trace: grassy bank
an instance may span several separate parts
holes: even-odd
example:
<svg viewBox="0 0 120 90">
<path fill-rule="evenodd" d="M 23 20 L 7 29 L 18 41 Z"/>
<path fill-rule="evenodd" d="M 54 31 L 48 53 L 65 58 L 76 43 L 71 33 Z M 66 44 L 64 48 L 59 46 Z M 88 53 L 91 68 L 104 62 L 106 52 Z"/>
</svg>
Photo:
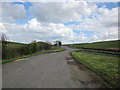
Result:
<svg viewBox="0 0 120 90">
<path fill-rule="evenodd" d="M 2 60 L 15 58 L 20 57 L 26 55 L 32 54 L 43 50 L 48 50 L 52 48 L 52 45 L 49 44 L 44 42 L 34 42 L 36 41 L 32 42 L 28 44 L 20 43 L 12 42 L 8 42 L 4 43 L 6 44 L 2 43 Z"/>
<path fill-rule="evenodd" d="M 100 42 L 88 43 L 74 44 L 70 44 L 66 45 L 69 46 L 79 48 L 100 48 L 98 49 L 104 48 L 108 49 L 111 48 L 111 49 L 120 48 L 119 43 L 120 45 L 120 40 L 115 40 L 113 41 L 106 41 Z"/>
<path fill-rule="evenodd" d="M 113 41 L 106 41 L 100 42 L 88 43 L 74 44 L 69 44 L 65 45 L 70 47 L 79 49 L 88 51 L 97 52 L 105 53 L 114 54 L 120 54 L 120 47 L 119 43 L 120 45 L 120 40 L 115 40 Z"/>
<path fill-rule="evenodd" d="M 74 58 L 75 59 L 82 64 L 88 68 L 95 72 L 110 85 L 113 87 L 118 87 L 118 81 L 119 77 L 118 72 L 118 57 L 107 56 L 103 55 L 97 55 L 88 53 L 80 52 L 72 52 L 71 54 Z"/>
<path fill-rule="evenodd" d="M 3 60 L 2 63 L 3 64 L 10 62 L 12 62 L 18 59 L 27 58 L 29 57 L 38 55 L 47 53 L 51 53 L 63 51 L 66 49 L 59 47 L 55 47 L 55 48 L 48 50 L 41 51 L 36 53 L 31 54 L 22 56 L 15 58 Z"/>
<path fill-rule="evenodd" d="M 103 53 L 111 54 L 115 54 L 113 55 L 117 54 L 115 55 L 120 55 L 120 52 L 114 51 L 101 50 L 97 50 L 87 49 L 80 49 L 80 50 L 92 52 L 98 53 L 102 53 L 105 54 Z"/>
</svg>

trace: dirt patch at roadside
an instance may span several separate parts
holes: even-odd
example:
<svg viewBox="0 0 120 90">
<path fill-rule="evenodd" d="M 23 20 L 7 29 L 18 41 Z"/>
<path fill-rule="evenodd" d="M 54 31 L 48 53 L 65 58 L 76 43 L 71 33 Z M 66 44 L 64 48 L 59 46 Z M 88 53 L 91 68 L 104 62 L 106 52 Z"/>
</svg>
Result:
<svg viewBox="0 0 120 90">
<path fill-rule="evenodd" d="M 21 58 L 23 59 L 18 59 L 13 62 L 16 62 L 29 59 L 30 58 Z"/>
<path fill-rule="evenodd" d="M 67 54 L 68 55 L 65 55 L 66 60 L 68 65 L 70 69 L 70 71 L 72 74 L 71 79 L 77 82 L 79 82 L 80 87 L 83 88 L 110 88 L 110 86 L 103 80 L 95 73 L 90 70 L 84 66 L 82 65 L 72 58 L 72 56 Z"/>
</svg>

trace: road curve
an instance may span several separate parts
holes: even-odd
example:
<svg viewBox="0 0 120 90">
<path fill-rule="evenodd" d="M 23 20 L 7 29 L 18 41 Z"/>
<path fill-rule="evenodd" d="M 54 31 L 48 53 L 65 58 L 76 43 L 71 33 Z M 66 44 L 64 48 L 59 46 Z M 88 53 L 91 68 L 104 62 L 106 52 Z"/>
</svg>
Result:
<svg viewBox="0 0 120 90">
<path fill-rule="evenodd" d="M 67 49 L 66 51 L 54 53 L 44 54 L 36 56 L 31 57 L 24 60 L 13 62 L 5 64 L 2 66 L 3 72 L 3 79 L 2 84 L 3 88 L 86 88 L 93 87 L 91 88 L 100 87 L 102 86 L 101 83 L 97 84 L 87 72 L 82 70 L 79 71 L 76 67 L 72 68 L 68 65 L 66 59 L 65 60 L 65 55 L 68 55 L 73 49 L 67 47 L 63 47 Z M 91 81 L 93 82 L 91 83 L 92 82 L 87 83 L 87 84 L 83 82 L 80 78 L 86 80 Z M 80 73 L 75 73 L 78 72 Z M 77 74 L 78 76 L 76 76 Z M 78 78 L 76 77 L 80 77 Z"/>
</svg>

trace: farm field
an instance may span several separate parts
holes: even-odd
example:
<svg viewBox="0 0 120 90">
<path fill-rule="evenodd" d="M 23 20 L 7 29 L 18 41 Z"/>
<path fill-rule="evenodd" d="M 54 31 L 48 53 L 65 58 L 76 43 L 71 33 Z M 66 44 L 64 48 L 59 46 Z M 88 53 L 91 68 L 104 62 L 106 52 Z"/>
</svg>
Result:
<svg viewBox="0 0 120 90">
<path fill-rule="evenodd" d="M 118 87 L 119 78 L 118 71 L 118 57 L 107 56 L 103 55 L 99 55 L 87 53 L 81 52 L 72 52 L 71 54 L 74 58 L 76 60 L 81 64 L 88 68 L 96 73 L 111 86 L 114 87 Z"/>
</svg>

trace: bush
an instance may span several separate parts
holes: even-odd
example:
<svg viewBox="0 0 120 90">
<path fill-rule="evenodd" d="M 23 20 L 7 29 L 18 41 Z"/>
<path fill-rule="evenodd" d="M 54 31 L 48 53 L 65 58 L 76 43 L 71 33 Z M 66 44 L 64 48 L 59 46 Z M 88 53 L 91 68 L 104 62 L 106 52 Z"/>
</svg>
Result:
<svg viewBox="0 0 120 90">
<path fill-rule="evenodd" d="M 18 43 L 8 42 L 8 45 L 4 46 L 1 47 L 3 47 L 2 54 L 3 52 L 2 57 L 3 60 L 8 59 L 9 59 L 21 56 L 30 54 L 38 52 L 43 50 L 47 50 L 51 48 L 52 46 L 46 43 L 42 42 L 34 42 L 27 44 L 22 44 Z"/>
</svg>

